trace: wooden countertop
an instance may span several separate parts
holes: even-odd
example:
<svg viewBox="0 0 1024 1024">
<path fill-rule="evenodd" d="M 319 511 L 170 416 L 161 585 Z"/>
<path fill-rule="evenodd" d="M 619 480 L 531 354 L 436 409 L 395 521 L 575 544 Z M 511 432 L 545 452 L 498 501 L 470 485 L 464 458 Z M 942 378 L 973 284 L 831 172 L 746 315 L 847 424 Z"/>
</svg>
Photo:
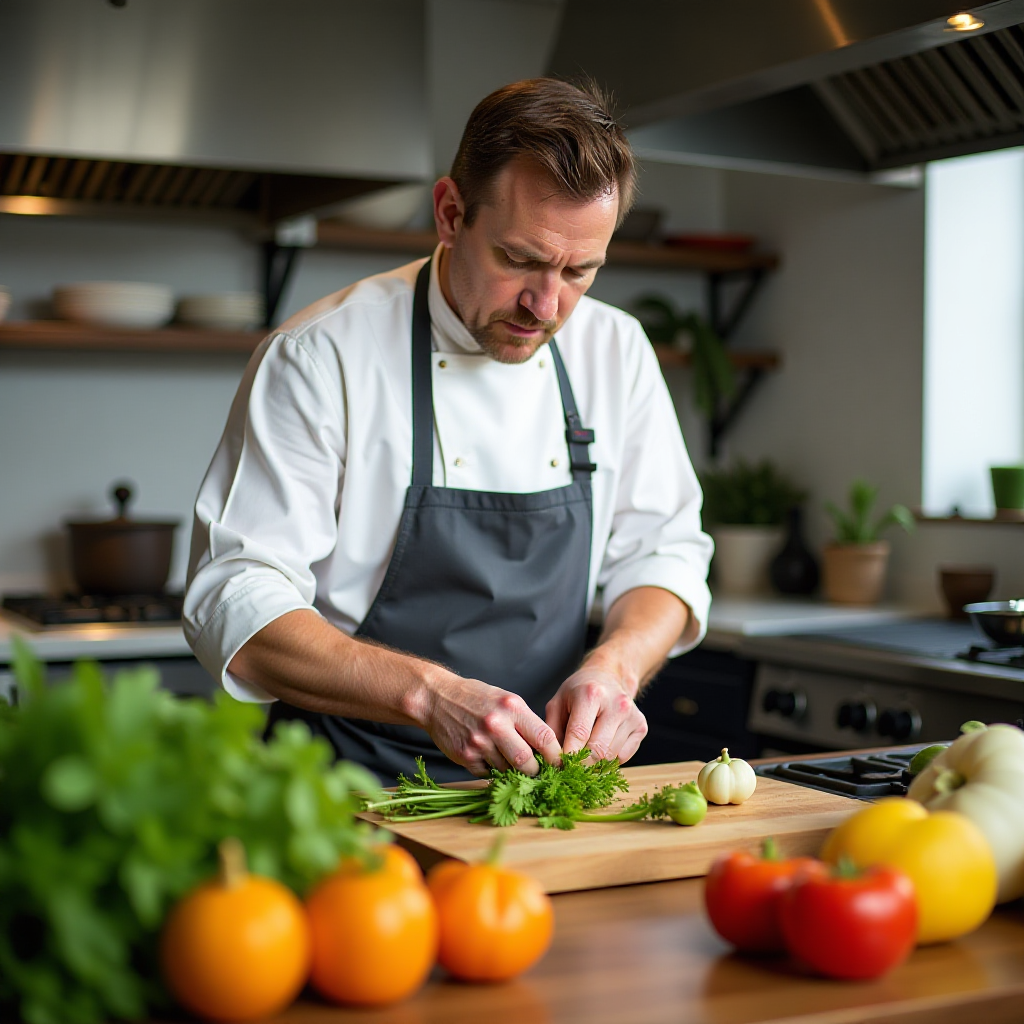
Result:
<svg viewBox="0 0 1024 1024">
<path fill-rule="evenodd" d="M 309 1000 L 298 1003 L 278 1019 L 278 1024 L 651 1024 L 740 1024 L 769 1021 L 788 1024 L 851 1024 L 856 1021 L 955 1024 L 971 1019 L 989 1024 L 1020 1021 L 1024 1002 L 1024 904 L 1020 901 L 998 910 L 979 931 L 959 941 L 916 951 L 905 965 L 876 982 L 846 983 L 816 978 L 781 959 L 735 957 L 710 929 L 702 910 L 702 880 L 686 880 L 555 895 L 556 936 L 549 954 L 526 976 L 510 984 L 491 986 L 461 985 L 435 977 L 413 1000 L 381 1010 L 346 1010 Z"/>
</svg>

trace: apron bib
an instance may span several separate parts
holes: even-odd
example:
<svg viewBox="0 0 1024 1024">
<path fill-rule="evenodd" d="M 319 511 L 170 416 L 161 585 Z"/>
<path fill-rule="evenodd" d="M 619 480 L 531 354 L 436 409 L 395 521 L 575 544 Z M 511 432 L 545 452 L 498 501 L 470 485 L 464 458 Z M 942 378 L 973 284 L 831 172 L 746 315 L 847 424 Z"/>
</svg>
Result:
<svg viewBox="0 0 1024 1024">
<path fill-rule="evenodd" d="M 574 480 L 568 486 L 524 495 L 433 487 L 433 413 L 428 261 L 419 273 L 415 289 L 412 332 L 413 470 L 394 550 L 380 590 L 355 634 L 439 663 L 463 677 L 474 678 L 520 695 L 541 718 L 547 701 L 578 666 L 584 652 L 592 524 L 590 444 L 594 433 L 582 426 L 564 365 L 554 339 L 549 344 L 556 369 Z M 422 756 L 431 775 L 443 782 L 471 779 L 469 772 L 443 755 L 423 729 L 332 716 L 295 708 L 278 701 L 271 707 L 268 732 L 278 720 L 301 719 L 331 742 L 338 757 L 361 763 L 391 785 L 399 772 L 413 773 L 415 756 Z"/>
</svg>

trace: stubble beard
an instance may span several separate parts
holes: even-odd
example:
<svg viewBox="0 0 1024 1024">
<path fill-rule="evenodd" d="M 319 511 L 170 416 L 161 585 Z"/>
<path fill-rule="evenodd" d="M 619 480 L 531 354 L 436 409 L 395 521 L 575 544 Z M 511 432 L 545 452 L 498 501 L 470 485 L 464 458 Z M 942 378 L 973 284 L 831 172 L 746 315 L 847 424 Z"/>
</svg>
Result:
<svg viewBox="0 0 1024 1024">
<path fill-rule="evenodd" d="M 496 313 L 491 315 L 485 324 L 471 326 L 467 324 L 467 329 L 485 355 L 499 363 L 508 364 L 518 364 L 528 361 L 540 347 L 550 341 L 557 329 L 556 320 L 539 320 L 519 309 L 513 313 Z M 509 323 L 528 329 L 539 329 L 544 332 L 539 339 L 518 339 L 501 328 L 501 322 Z"/>
</svg>

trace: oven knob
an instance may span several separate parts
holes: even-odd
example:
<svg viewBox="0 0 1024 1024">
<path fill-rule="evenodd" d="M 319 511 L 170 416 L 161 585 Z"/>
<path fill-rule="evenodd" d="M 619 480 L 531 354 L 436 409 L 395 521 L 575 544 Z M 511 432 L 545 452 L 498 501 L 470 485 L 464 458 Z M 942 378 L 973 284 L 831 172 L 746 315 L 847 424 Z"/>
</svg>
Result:
<svg viewBox="0 0 1024 1024">
<path fill-rule="evenodd" d="M 914 738 L 919 734 L 921 726 L 920 716 L 912 709 L 885 709 L 878 718 L 878 734 L 900 741 Z"/>
<path fill-rule="evenodd" d="M 806 696 L 800 691 L 783 691 L 772 689 L 764 694 L 762 705 L 765 712 L 778 712 L 782 717 L 791 718 L 797 720 L 803 717 L 806 710 Z"/>
<path fill-rule="evenodd" d="M 838 729 L 849 728 L 857 732 L 865 732 L 874 724 L 877 712 L 875 706 L 870 702 L 845 702 L 838 708 L 836 722 Z"/>
</svg>

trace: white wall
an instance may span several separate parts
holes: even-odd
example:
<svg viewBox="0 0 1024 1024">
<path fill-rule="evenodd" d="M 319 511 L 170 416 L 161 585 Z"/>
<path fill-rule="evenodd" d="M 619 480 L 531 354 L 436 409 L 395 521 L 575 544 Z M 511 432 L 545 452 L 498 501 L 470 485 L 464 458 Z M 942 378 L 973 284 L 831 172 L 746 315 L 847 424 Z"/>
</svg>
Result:
<svg viewBox="0 0 1024 1024">
<path fill-rule="evenodd" d="M 107 495 L 111 482 L 126 477 L 137 483 L 136 514 L 180 517 L 171 585 L 183 584 L 194 497 L 221 432 L 246 359 L 242 356 L 0 352 L 0 590 L 67 586 L 68 576 L 62 521 L 69 517 L 101 515 L 111 508 Z M 11 319 L 46 315 L 51 286 L 80 280 L 129 279 L 170 284 L 178 294 L 255 289 L 259 273 L 258 249 L 247 239 L 226 228 L 0 216 L 0 281 L 14 296 Z M 283 316 L 359 278 L 397 264 L 396 258 L 320 251 L 304 253 L 284 303 Z"/>
<path fill-rule="evenodd" d="M 819 547 L 830 538 L 830 524 L 821 506 L 824 500 L 842 501 L 850 481 L 860 475 L 881 486 L 880 509 L 893 502 L 918 505 L 922 495 L 924 248 L 925 191 L 725 172 L 723 183 L 725 216 L 728 229 L 751 233 L 782 254 L 782 266 L 769 280 L 737 336 L 736 344 L 779 350 L 784 363 L 755 396 L 726 443 L 726 456 L 771 457 L 811 491 L 808 522 L 811 541 Z M 959 527 L 924 525 L 910 538 L 894 530 L 889 597 L 936 610 L 940 607 L 935 571 L 940 564 L 989 564 L 997 567 L 996 597 L 1024 594 L 1024 530 L 1011 527 Z"/>
</svg>

